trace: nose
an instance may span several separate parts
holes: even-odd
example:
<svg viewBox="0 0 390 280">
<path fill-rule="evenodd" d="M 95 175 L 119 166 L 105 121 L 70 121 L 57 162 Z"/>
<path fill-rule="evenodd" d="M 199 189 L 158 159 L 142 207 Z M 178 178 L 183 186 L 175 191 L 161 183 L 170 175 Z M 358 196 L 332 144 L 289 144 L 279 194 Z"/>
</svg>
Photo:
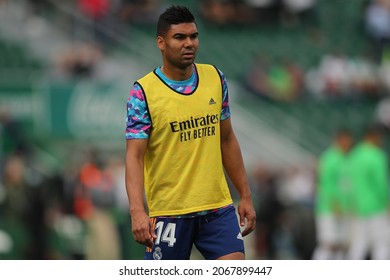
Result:
<svg viewBox="0 0 390 280">
<path fill-rule="evenodd" d="M 192 38 L 188 36 L 188 38 L 187 36 L 184 42 L 184 47 L 189 48 L 187 47 L 191 47 L 193 46 L 193 42 Z"/>
</svg>

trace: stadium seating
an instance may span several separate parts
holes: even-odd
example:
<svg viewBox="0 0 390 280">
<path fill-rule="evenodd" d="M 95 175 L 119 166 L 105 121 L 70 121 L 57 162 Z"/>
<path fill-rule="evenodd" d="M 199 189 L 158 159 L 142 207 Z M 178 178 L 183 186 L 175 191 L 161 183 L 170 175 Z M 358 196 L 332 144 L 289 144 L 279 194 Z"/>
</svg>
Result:
<svg viewBox="0 0 390 280">
<path fill-rule="evenodd" d="M 376 106 L 376 102 L 369 101 L 363 102 L 327 102 L 309 99 L 293 103 L 281 103 L 269 101 L 253 97 L 249 94 L 236 101 L 247 109 L 255 114 L 265 121 L 272 127 L 280 132 L 283 136 L 291 139 L 315 155 L 318 155 L 321 151 L 327 147 L 331 140 L 331 137 L 336 130 L 341 127 L 346 127 L 352 130 L 357 137 L 359 137 L 363 128 L 374 120 L 374 111 Z"/>
<path fill-rule="evenodd" d="M 42 70 L 42 66 L 40 62 L 32 57 L 28 50 L 18 43 L 10 42 L 4 39 L 0 38 L 0 90 L 4 91 L 8 88 L 28 88 L 31 84 L 35 76 L 39 75 Z"/>
</svg>

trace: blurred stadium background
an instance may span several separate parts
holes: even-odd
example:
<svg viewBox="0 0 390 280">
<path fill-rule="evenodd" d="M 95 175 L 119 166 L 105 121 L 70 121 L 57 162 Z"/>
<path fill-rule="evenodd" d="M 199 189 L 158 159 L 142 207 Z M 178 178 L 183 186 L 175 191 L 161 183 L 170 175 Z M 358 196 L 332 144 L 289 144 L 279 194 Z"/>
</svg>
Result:
<svg viewBox="0 0 390 280">
<path fill-rule="evenodd" d="M 351 128 L 358 137 L 365 125 L 376 121 L 390 128 L 389 94 L 390 90 L 390 12 L 389 1 L 359 0 L 205 0 L 199 1 L 133 0 L 0 0 L 0 259 L 142 259 L 143 248 L 133 242 L 124 183 L 124 132 L 127 95 L 133 81 L 161 64 L 160 54 L 155 45 L 155 24 L 159 13 L 171 4 L 183 4 L 191 8 L 198 20 L 200 47 L 196 62 L 216 64 L 228 78 L 233 124 L 241 145 L 258 213 L 258 229 L 247 239 L 248 259 L 310 259 L 315 245 L 315 234 L 313 208 L 315 204 L 316 162 L 319 155 L 330 143 L 332 135 L 340 126 Z M 387 138 L 385 148 L 390 150 Z"/>
</svg>

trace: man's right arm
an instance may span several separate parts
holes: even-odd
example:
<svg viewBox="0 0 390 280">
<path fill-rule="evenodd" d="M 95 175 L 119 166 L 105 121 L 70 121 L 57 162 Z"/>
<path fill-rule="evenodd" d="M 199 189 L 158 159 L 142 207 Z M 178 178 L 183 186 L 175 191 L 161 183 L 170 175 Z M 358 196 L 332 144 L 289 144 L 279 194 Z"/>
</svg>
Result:
<svg viewBox="0 0 390 280">
<path fill-rule="evenodd" d="M 132 226 L 132 230 L 135 240 L 140 243 L 148 246 L 152 246 L 152 238 L 154 234 L 154 230 L 150 224 L 150 220 L 146 212 L 146 206 L 144 200 L 144 156 L 146 152 L 149 134 L 151 127 L 151 122 L 144 94 L 141 87 L 136 82 L 130 91 L 127 103 L 126 130 L 126 189 L 128 196 Z"/>
<path fill-rule="evenodd" d="M 129 203 L 132 226 L 132 230 L 135 241 L 152 248 L 153 242 L 153 238 L 155 237 L 154 230 L 152 226 L 148 215 L 145 210 L 144 193 L 144 157 L 147 147 L 148 139 L 132 139 L 126 141 L 126 187 Z"/>
</svg>

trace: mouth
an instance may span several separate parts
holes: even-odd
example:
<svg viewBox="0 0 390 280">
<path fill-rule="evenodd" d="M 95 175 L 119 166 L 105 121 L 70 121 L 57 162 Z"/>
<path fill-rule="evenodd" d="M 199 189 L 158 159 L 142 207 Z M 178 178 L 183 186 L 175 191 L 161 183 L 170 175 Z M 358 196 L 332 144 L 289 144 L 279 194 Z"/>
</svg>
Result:
<svg viewBox="0 0 390 280">
<path fill-rule="evenodd" d="M 183 57 L 186 58 L 190 59 L 188 58 L 194 58 L 195 54 L 194 52 L 185 52 L 184 54 L 183 52 Z"/>
</svg>

